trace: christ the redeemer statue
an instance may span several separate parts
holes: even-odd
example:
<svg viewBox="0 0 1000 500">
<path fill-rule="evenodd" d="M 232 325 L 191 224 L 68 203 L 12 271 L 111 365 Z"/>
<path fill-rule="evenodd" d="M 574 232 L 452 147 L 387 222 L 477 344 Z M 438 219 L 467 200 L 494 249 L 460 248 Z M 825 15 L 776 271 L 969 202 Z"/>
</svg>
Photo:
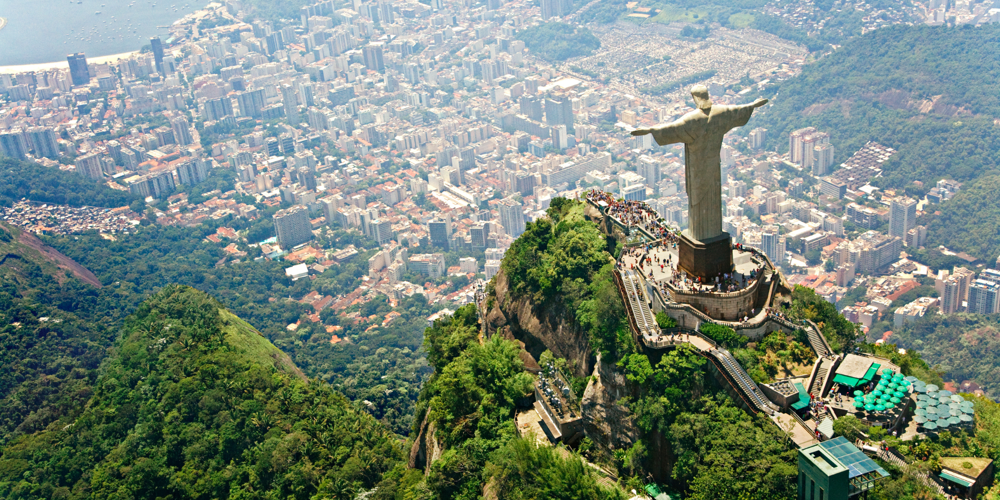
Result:
<svg viewBox="0 0 1000 500">
<path fill-rule="evenodd" d="M 752 104 L 740 106 L 713 105 L 706 87 L 698 84 L 690 91 L 698 108 L 674 122 L 631 131 L 633 136 L 652 134 L 658 145 L 685 143 L 685 161 L 686 189 L 689 201 L 689 227 L 684 233 L 680 250 L 680 264 L 683 269 L 696 276 L 709 277 L 730 271 L 732 260 L 729 234 L 722 232 L 721 186 L 721 148 L 724 135 L 733 128 L 745 125 L 755 109 L 767 103 L 767 99 L 759 99 Z M 706 259 L 717 261 L 721 259 L 726 262 L 691 262 Z M 685 259 L 685 242 L 689 251 Z"/>
</svg>

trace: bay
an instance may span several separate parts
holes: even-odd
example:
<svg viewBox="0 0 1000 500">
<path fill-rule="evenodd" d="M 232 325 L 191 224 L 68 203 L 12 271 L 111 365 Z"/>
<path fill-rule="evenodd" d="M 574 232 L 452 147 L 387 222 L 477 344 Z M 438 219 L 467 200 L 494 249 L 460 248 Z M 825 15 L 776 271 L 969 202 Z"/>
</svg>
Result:
<svg viewBox="0 0 1000 500">
<path fill-rule="evenodd" d="M 207 4 L 203 0 L 0 0 L 0 17 L 7 18 L 7 24 L 0 32 L 0 66 L 31 64 L 64 61 L 69 53 L 83 52 L 90 58 L 138 50 L 149 43 L 150 36 L 168 36 L 168 30 L 164 27 Z"/>
</svg>

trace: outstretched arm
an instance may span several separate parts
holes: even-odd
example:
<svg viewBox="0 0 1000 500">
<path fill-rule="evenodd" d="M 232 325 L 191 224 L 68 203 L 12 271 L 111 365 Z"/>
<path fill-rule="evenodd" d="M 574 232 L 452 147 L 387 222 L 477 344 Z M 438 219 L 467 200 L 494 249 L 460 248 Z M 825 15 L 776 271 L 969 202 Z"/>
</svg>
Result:
<svg viewBox="0 0 1000 500">
<path fill-rule="evenodd" d="M 662 124 L 651 127 L 643 127 L 632 130 L 631 135 L 636 136 L 651 134 L 659 145 L 666 145 L 680 142 L 684 142 L 683 130 L 685 124 L 682 119 L 674 122 Z"/>
</svg>

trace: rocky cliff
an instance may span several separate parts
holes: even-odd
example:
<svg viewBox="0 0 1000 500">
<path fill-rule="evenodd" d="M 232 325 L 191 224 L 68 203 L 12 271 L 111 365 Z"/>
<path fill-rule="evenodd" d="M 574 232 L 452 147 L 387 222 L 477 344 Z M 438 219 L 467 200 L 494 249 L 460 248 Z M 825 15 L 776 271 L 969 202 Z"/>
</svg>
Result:
<svg viewBox="0 0 1000 500">
<path fill-rule="evenodd" d="M 537 370 L 537 361 L 546 349 L 550 350 L 554 356 L 567 359 L 575 377 L 586 377 L 593 371 L 595 360 L 590 348 L 587 336 L 577 324 L 571 320 L 561 304 L 538 305 L 527 297 L 515 299 L 509 295 L 509 278 L 502 269 L 495 277 L 493 294 L 488 299 L 488 312 L 486 318 L 486 334 L 497 335 L 519 342 L 531 359 L 524 356 L 527 368 Z"/>
</svg>

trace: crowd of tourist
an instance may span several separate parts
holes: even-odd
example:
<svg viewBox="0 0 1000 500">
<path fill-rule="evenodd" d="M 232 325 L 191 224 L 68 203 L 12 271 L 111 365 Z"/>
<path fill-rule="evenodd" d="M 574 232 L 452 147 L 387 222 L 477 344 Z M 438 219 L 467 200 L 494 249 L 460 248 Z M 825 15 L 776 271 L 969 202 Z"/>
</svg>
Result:
<svg viewBox="0 0 1000 500">
<path fill-rule="evenodd" d="M 587 192 L 587 199 L 596 203 L 603 202 L 607 205 L 606 213 L 620 222 L 627 227 L 635 227 L 640 228 L 653 235 L 656 240 L 666 239 L 675 243 L 678 235 L 678 230 L 667 225 L 655 210 L 643 201 L 616 200 L 613 194 L 596 190 Z"/>
</svg>

